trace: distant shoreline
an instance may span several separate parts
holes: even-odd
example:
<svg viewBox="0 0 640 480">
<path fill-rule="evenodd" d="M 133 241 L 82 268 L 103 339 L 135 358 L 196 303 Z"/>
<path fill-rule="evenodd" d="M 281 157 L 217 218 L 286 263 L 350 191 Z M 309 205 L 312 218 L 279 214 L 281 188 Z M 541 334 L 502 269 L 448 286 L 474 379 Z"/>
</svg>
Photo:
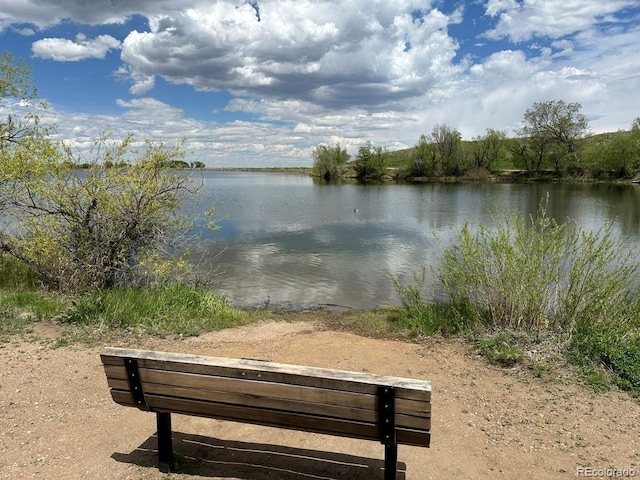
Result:
<svg viewBox="0 0 640 480">
<path fill-rule="evenodd" d="M 199 170 L 223 172 L 244 172 L 267 173 L 283 173 L 290 174 L 311 175 L 312 171 L 312 167 L 206 167 Z"/>
<path fill-rule="evenodd" d="M 640 174 L 632 179 L 596 179 L 589 177 L 558 177 L 551 171 L 543 171 L 533 175 L 527 175 L 524 170 L 512 169 L 501 170 L 477 176 L 471 175 L 444 177 L 403 178 L 398 175 L 398 169 L 393 168 L 394 171 L 380 179 L 377 183 L 386 183 L 390 182 L 414 184 L 419 183 L 489 183 L 493 182 L 504 183 L 529 183 L 546 182 L 593 183 L 626 184 L 640 184 Z M 188 169 L 196 171 L 227 172 L 262 173 L 314 176 L 312 167 L 204 167 L 196 169 Z M 338 180 L 356 180 L 354 175 L 343 175 Z"/>
<path fill-rule="evenodd" d="M 532 173 L 522 169 L 503 169 L 491 171 L 484 169 L 474 169 L 459 176 L 441 176 L 411 177 L 407 175 L 406 167 L 386 167 L 384 175 L 378 179 L 358 179 L 353 167 L 347 164 L 347 169 L 338 177 L 331 181 L 345 182 L 413 184 L 430 183 L 542 183 L 547 182 L 607 184 L 630 185 L 640 185 L 640 172 L 631 178 L 595 178 L 589 174 L 577 176 L 564 176 L 553 170 L 542 170 Z M 271 166 L 263 167 L 214 167 L 204 166 L 194 167 L 185 165 L 184 167 L 166 167 L 172 170 L 178 171 L 201 172 L 228 172 L 274 174 L 306 176 L 322 180 L 321 176 L 313 173 L 313 167 L 296 166 L 292 167 Z M 91 166 L 76 166 L 80 171 Z"/>
</svg>

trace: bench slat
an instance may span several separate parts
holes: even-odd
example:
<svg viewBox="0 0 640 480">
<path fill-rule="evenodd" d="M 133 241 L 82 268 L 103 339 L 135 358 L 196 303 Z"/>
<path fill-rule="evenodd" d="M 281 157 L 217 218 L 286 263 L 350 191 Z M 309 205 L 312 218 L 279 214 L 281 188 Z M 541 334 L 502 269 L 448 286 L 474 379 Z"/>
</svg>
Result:
<svg viewBox="0 0 640 480">
<path fill-rule="evenodd" d="M 146 399 L 149 406 L 153 411 L 177 413 L 196 416 L 268 426 L 356 438 L 374 440 L 379 440 L 379 432 L 375 423 L 359 422 L 332 418 L 316 415 L 309 415 L 243 406 L 239 406 L 168 397 L 160 395 L 146 395 Z M 430 442 L 430 432 L 407 428 L 398 427 L 396 433 L 398 443 L 426 447 Z M 136 406 L 131 393 L 127 391 L 112 390 L 111 394 L 115 402 L 127 406 Z"/>
<path fill-rule="evenodd" d="M 254 378 L 264 382 L 291 383 L 297 385 L 373 394 L 378 385 L 393 386 L 396 390 L 396 397 L 425 401 L 430 401 L 431 383 L 426 381 L 375 375 L 364 373 L 282 364 L 252 360 L 220 358 L 170 353 L 114 348 L 105 348 L 101 355 L 105 366 L 119 363 L 112 357 L 133 358 L 138 359 L 138 366 L 142 368 L 248 379 Z"/>
<path fill-rule="evenodd" d="M 215 403 L 219 403 L 258 407 L 295 413 L 303 413 L 335 418 L 343 418 L 367 422 L 375 424 L 377 417 L 375 410 L 375 399 L 371 399 L 372 404 L 369 409 L 318 403 L 311 401 L 299 401 L 254 394 L 240 394 L 224 391 L 204 390 L 150 383 L 144 383 L 145 394 L 200 400 Z M 413 417 L 396 413 L 395 419 L 397 426 L 406 426 L 418 429 L 430 430 L 430 419 L 426 417 Z"/>
<path fill-rule="evenodd" d="M 365 415 L 364 420 L 375 419 L 376 397 L 373 395 L 339 391 L 325 390 L 312 387 L 304 387 L 266 382 L 172 372 L 157 370 L 140 369 L 140 377 L 145 386 L 145 392 L 158 393 L 168 391 L 161 389 L 161 385 L 193 389 L 189 391 L 183 390 L 181 396 L 188 397 L 196 395 L 198 399 L 220 401 L 222 392 L 233 394 L 241 394 L 273 399 L 274 403 L 285 399 L 300 402 L 308 402 L 323 410 L 335 407 L 346 407 L 348 413 Z M 422 428 L 429 428 L 430 403 L 403 399 L 397 399 L 396 404 L 396 414 L 400 424 L 415 422 Z M 111 387 L 125 390 L 129 388 L 125 369 L 109 365 L 108 372 Z M 356 412 L 356 409 L 365 409 L 367 412 Z M 234 403 L 230 396 L 229 403 Z"/>
<path fill-rule="evenodd" d="M 176 374 L 176 379 L 171 381 L 155 381 L 160 385 L 166 385 L 181 388 L 192 388 L 188 393 L 185 389 L 183 396 L 192 396 L 204 400 L 214 400 L 219 399 L 226 393 L 240 394 L 245 393 L 249 396 L 257 394 L 257 391 L 243 385 L 236 389 L 227 388 L 225 392 L 221 392 L 222 386 L 202 387 L 199 382 L 200 376 L 194 376 L 194 379 L 187 382 L 180 382 L 180 375 L 193 375 L 191 374 Z M 407 422 L 416 417 L 430 419 L 431 403 L 420 402 L 398 398 L 396 402 L 396 416 L 401 417 L 408 416 Z M 336 406 L 344 406 L 360 408 L 371 408 L 370 399 L 359 394 L 336 392 L 338 398 L 343 395 L 349 395 L 342 398 L 342 402 L 336 402 L 329 393 L 318 398 L 326 398 Z M 124 367 L 119 378 L 107 377 L 108 387 L 119 390 L 129 390 L 129 382 L 125 378 Z M 150 379 L 146 375 L 147 370 L 142 370 L 141 377 L 145 383 L 145 390 L 157 393 L 158 386 L 148 383 Z M 205 377 L 212 380 L 215 384 L 217 377 Z M 290 398 L 295 399 L 301 397 L 294 394 Z M 309 395 L 305 395 L 304 399 L 309 401 Z M 310 387 L 297 387 L 301 389 Z M 228 403 L 232 403 L 231 399 Z"/>
<path fill-rule="evenodd" d="M 424 384 L 422 390 L 412 390 L 408 388 L 397 387 L 393 382 L 385 382 L 383 380 L 395 377 L 372 377 L 381 383 L 373 383 L 369 377 L 370 383 L 359 384 L 351 380 L 341 380 L 331 379 L 324 381 L 320 378 L 300 378 L 290 374 L 266 372 L 248 375 L 241 370 L 228 371 L 230 370 L 208 369 L 192 368 L 188 365 L 178 364 L 161 364 L 152 361 L 138 360 L 138 367 L 142 370 L 159 370 L 222 378 L 234 378 L 245 381 L 252 380 L 284 384 L 301 387 L 312 387 L 321 389 L 375 395 L 379 385 L 394 386 L 397 399 L 413 400 L 419 404 L 428 404 L 430 400 L 430 390 L 424 390 Z M 126 378 L 124 367 L 124 359 L 120 359 L 119 365 L 105 364 L 105 371 L 107 376 L 117 378 Z M 118 368 L 122 368 L 121 373 L 115 373 Z"/>
</svg>

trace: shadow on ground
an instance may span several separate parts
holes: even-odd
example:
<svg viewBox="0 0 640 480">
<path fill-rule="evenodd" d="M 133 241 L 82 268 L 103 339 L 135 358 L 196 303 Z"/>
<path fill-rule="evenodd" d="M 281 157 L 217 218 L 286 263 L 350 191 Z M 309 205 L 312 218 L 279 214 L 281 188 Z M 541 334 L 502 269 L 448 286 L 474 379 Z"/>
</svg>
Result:
<svg viewBox="0 0 640 480">
<path fill-rule="evenodd" d="M 236 478 L 246 480 L 274 479 L 283 480 L 307 479 L 320 480 L 383 480 L 384 459 L 373 459 L 338 453 L 246 442 L 223 440 L 210 437 L 173 432 L 173 444 L 176 473 L 196 475 L 207 477 Z M 113 453 L 112 458 L 119 462 L 134 464 L 139 466 L 157 468 L 158 463 L 157 450 L 157 437 L 153 435 L 131 453 Z M 406 464 L 398 463 L 398 480 L 406 480 Z M 385 454 L 381 444 L 381 457 Z"/>
</svg>

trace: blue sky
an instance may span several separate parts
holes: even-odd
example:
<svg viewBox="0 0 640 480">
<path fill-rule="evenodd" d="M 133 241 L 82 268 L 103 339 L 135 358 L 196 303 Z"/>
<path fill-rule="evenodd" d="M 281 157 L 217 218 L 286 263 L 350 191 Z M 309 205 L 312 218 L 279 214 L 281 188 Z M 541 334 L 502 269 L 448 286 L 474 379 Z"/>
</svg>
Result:
<svg viewBox="0 0 640 480">
<path fill-rule="evenodd" d="M 469 140 L 494 127 L 511 133 L 519 126 L 525 110 L 537 101 L 560 100 L 580 103 L 594 133 L 628 128 L 640 111 L 640 0 L 494 0 L 462 1 L 260 0 L 256 1 L 176 0 L 0 0 L 0 51 L 6 50 L 30 63 L 40 97 L 51 106 L 42 117 L 58 126 L 56 136 L 81 152 L 107 127 L 118 137 L 132 131 L 140 141 L 146 138 L 172 143 L 185 137 L 189 160 L 200 160 L 211 166 L 311 166 L 311 150 L 318 145 L 339 143 L 353 153 L 366 142 L 392 150 L 412 146 L 437 124 L 448 124 Z M 19 114 L 22 106 L 14 99 L 0 100 L 0 115 Z"/>
</svg>

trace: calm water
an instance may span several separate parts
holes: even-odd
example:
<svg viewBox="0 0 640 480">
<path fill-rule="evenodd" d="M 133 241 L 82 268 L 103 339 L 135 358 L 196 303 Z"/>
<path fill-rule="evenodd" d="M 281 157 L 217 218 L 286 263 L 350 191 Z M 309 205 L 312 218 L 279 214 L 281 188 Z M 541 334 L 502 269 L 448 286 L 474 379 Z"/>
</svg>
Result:
<svg viewBox="0 0 640 480">
<path fill-rule="evenodd" d="M 208 278 L 215 277 L 215 287 L 237 304 L 258 306 L 265 303 L 332 304 L 363 308 L 400 302 L 388 277 L 388 272 L 409 278 L 420 266 L 436 264 L 440 251 L 466 220 L 473 226 L 492 223 L 492 214 L 506 210 L 520 210 L 524 215 L 535 212 L 542 198 L 549 197 L 549 213 L 559 220 L 574 218 L 585 228 L 596 229 L 609 220 L 614 222 L 614 233 L 635 248 L 640 230 L 640 186 L 532 184 L 526 185 L 496 184 L 358 185 L 322 185 L 305 176 L 254 173 L 204 172 L 202 190 L 184 207 L 200 226 L 204 221 L 201 212 L 214 207 L 221 231 L 204 233 L 199 257 L 204 265 L 202 275 Z"/>
</svg>

